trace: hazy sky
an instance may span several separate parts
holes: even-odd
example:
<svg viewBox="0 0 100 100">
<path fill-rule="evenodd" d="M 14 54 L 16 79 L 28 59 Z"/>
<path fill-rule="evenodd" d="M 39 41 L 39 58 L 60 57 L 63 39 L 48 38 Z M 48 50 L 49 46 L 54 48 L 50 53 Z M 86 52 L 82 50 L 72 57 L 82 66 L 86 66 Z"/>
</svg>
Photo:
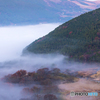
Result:
<svg viewBox="0 0 100 100">
<path fill-rule="evenodd" d="M 21 55 L 22 50 L 29 44 L 40 37 L 41 37 L 47 34 L 51 31 L 55 29 L 58 25 L 61 25 L 58 23 L 56 24 L 42 24 L 36 25 L 24 26 L 8 27 L 0 27 L 0 61 L 3 61 L 15 58 L 20 55 Z"/>
</svg>

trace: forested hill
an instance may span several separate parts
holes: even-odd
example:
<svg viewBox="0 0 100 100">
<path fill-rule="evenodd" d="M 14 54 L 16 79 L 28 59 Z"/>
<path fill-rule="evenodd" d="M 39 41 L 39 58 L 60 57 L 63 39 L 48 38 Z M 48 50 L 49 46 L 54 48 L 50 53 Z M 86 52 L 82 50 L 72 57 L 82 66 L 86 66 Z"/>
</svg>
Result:
<svg viewBox="0 0 100 100">
<path fill-rule="evenodd" d="M 95 10 L 94 10 L 90 12 L 83 14 L 61 25 L 47 35 L 35 41 L 25 48 L 23 52 L 25 53 L 26 49 L 27 50 L 34 53 L 47 53 L 58 52 L 65 55 L 69 55 L 72 58 L 80 60 L 91 61 L 96 61 L 100 62 L 100 8 Z"/>
</svg>

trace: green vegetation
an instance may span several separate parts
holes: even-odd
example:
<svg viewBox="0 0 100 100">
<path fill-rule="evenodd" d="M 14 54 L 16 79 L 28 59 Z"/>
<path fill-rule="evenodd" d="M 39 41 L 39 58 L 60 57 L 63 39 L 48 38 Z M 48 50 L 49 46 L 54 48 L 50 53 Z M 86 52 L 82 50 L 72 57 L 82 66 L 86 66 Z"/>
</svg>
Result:
<svg viewBox="0 0 100 100">
<path fill-rule="evenodd" d="M 70 57 L 71 58 L 79 60 L 92 61 L 100 62 L 100 8 L 95 10 L 81 15 L 61 25 L 47 35 L 41 38 L 40 38 L 32 43 L 28 46 L 27 46 L 23 52 L 24 54 L 27 50 L 34 53 L 52 53 L 57 52 L 65 55 L 69 55 Z"/>
</svg>

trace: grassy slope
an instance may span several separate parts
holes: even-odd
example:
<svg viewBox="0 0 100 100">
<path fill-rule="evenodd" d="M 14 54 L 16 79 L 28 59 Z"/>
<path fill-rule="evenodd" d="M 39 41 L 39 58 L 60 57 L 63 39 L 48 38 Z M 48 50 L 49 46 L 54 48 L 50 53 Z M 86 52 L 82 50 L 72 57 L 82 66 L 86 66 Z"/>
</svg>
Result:
<svg viewBox="0 0 100 100">
<path fill-rule="evenodd" d="M 100 8 L 95 10 L 81 15 L 65 23 L 58 27 L 53 31 L 51 32 L 47 35 L 41 38 L 40 38 L 26 47 L 27 50 L 31 52 L 38 53 L 48 53 L 57 52 L 61 53 L 65 55 L 70 55 L 68 56 L 75 58 L 73 59 L 78 59 L 92 61 L 96 61 L 100 62 Z"/>
</svg>

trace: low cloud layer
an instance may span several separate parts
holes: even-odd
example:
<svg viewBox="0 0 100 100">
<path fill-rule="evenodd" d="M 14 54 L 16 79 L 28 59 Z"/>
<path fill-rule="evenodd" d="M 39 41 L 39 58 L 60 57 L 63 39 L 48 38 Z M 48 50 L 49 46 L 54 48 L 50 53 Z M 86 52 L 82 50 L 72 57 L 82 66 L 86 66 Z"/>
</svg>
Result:
<svg viewBox="0 0 100 100">
<path fill-rule="evenodd" d="M 81 70 L 87 70 L 90 68 L 95 68 L 100 70 L 100 64 L 96 63 L 82 63 L 71 61 L 68 60 L 68 57 L 60 54 L 30 54 L 26 56 L 20 56 L 23 49 L 25 47 L 33 41 L 38 38 L 45 35 L 59 25 L 60 24 L 42 24 L 38 25 L 27 26 L 9 27 L 1 27 L 0 30 L 1 31 L 0 36 L 0 100 L 19 100 L 24 97 L 25 99 L 25 95 L 22 95 L 22 90 L 24 87 L 25 86 L 20 86 L 16 84 L 6 83 L 1 80 L 5 75 L 12 74 L 21 69 L 25 70 L 29 72 L 37 71 L 38 69 L 46 67 L 50 69 L 54 68 L 58 68 L 62 70 L 63 72 L 67 69 L 71 70 L 73 72 Z"/>
<path fill-rule="evenodd" d="M 45 54 L 47 55 L 40 54 L 42 55 L 38 54 L 32 54 L 30 55 L 21 57 L 18 59 L 8 62 L 0 63 L 0 79 L 6 75 L 15 73 L 17 71 L 23 69 L 28 71 L 29 72 L 37 71 L 40 68 L 46 68 L 46 67 L 50 69 L 54 68 L 58 68 L 62 70 L 63 72 L 67 69 L 71 70 L 73 72 L 81 70 L 89 70 L 91 68 L 99 69 L 100 70 L 99 64 L 95 64 L 91 63 L 92 64 L 85 63 L 81 63 L 72 61 L 68 61 L 67 58 L 69 58 L 59 54 Z M 25 97 L 27 96 L 22 94 L 22 90 L 24 87 L 25 86 L 20 86 L 15 84 L 7 83 L 5 83 L 0 80 L 0 100 L 20 100 L 20 98 L 27 98 Z"/>
<path fill-rule="evenodd" d="M 61 24 L 58 23 L 56 24 L 43 24 L 35 25 L 25 26 L 7 27 L 0 27 L 0 62 L 13 59 L 20 56 L 23 49 L 32 42 L 40 37 L 41 37 L 47 34 L 55 28 Z"/>
</svg>

